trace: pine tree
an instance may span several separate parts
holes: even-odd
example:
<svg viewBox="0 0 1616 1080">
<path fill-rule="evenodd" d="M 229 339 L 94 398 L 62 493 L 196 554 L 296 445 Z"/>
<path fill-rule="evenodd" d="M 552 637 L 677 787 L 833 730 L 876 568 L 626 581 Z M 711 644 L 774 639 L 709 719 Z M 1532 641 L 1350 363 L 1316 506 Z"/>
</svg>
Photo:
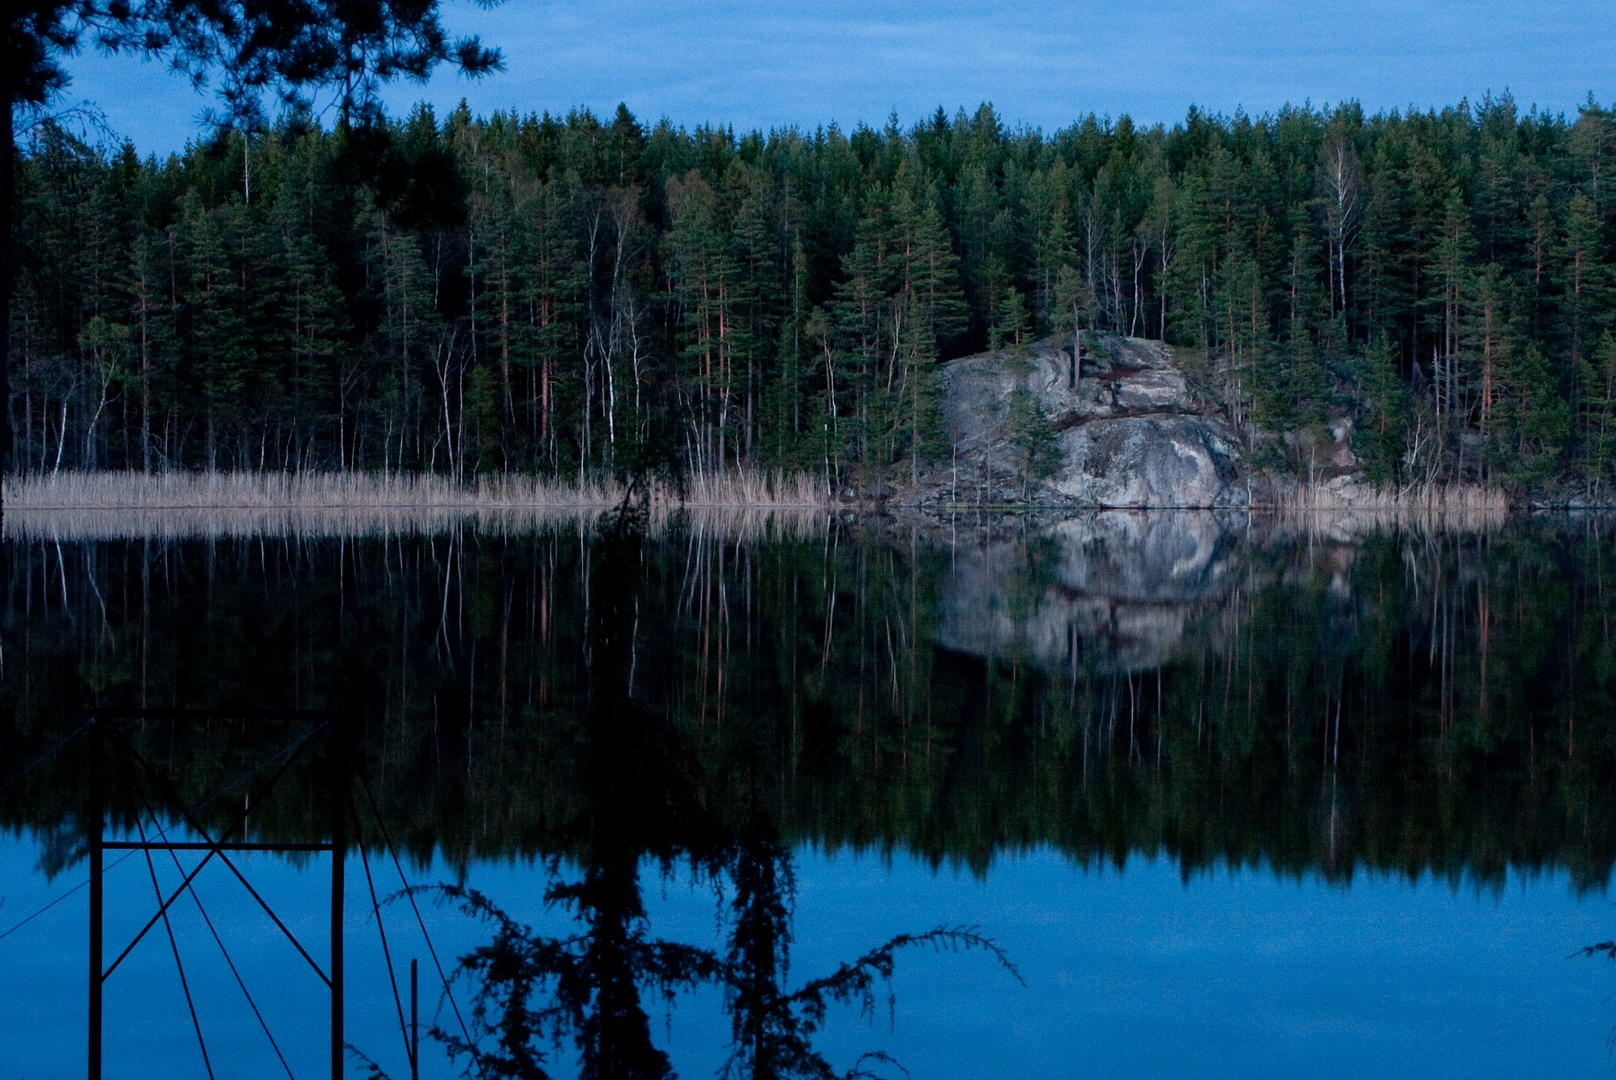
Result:
<svg viewBox="0 0 1616 1080">
<path fill-rule="evenodd" d="M 744 452 L 749 459 L 754 454 L 759 395 L 775 358 L 768 347 L 778 342 L 778 312 L 775 305 L 784 286 L 780 241 L 775 232 L 772 192 L 767 178 L 741 161 L 734 161 L 725 172 L 726 197 L 733 207 L 729 232 L 735 265 L 735 304 L 740 321 L 738 344 L 740 364 L 744 366 Z"/>
<path fill-rule="evenodd" d="M 911 484 L 918 483 L 921 463 L 937 454 L 942 428 L 941 410 L 938 399 L 937 355 L 934 337 L 925 317 L 925 307 L 922 292 L 912 291 L 907 294 L 907 315 L 904 321 L 902 386 L 907 429 Z"/>
<path fill-rule="evenodd" d="M 1007 435 L 1017 450 L 1022 483 L 1022 499 L 1026 502 L 1029 481 L 1046 479 L 1058 473 L 1063 462 L 1058 435 L 1042 407 L 1036 394 L 1018 380 L 1008 402 Z"/>
<path fill-rule="evenodd" d="M 158 462 L 159 449 L 152 432 L 153 417 L 173 407 L 172 390 L 176 382 L 177 345 L 174 334 L 174 307 L 165 288 L 171 278 L 166 247 L 161 238 L 149 230 L 142 229 L 135 238 L 130 252 L 129 287 L 129 318 L 134 365 L 137 369 L 139 432 L 137 438 L 140 468 L 149 474 Z M 126 424 L 132 405 L 126 401 L 124 413 Z"/>
<path fill-rule="evenodd" d="M 1583 473 L 1591 489 L 1600 489 L 1616 481 L 1616 339 L 1607 331 L 1602 335 L 1591 362 L 1583 361 L 1579 373 L 1581 383 L 1582 421 L 1586 433 L 1583 439 Z"/>
<path fill-rule="evenodd" d="M 345 314 L 333 267 L 326 250 L 310 230 L 296 198 L 276 203 L 273 226 L 278 234 L 284 295 L 283 326 L 291 368 L 284 377 L 290 396 L 288 404 L 291 455 L 300 468 L 320 461 L 316 443 L 323 435 L 331 440 L 339 468 L 348 467 L 347 437 L 350 421 L 345 395 L 338 390 L 337 351 L 345 328 Z M 322 431 L 334 421 L 335 431 Z"/>
<path fill-rule="evenodd" d="M 1407 388 L 1399 375 L 1396 344 L 1384 335 L 1360 353 L 1355 366 L 1358 396 L 1363 405 L 1354 425 L 1354 452 L 1367 478 L 1377 484 L 1395 483 L 1400 477 L 1409 404 Z"/>
<path fill-rule="evenodd" d="M 570 228 L 572 195 L 566 180 L 550 180 L 539 184 L 534 194 L 525 201 L 518 216 L 523 279 L 520 295 L 526 319 L 516 350 L 517 362 L 527 369 L 529 390 L 527 432 L 533 468 L 560 468 L 557 416 L 558 378 L 565 359 L 577 351 L 576 322 L 583 276 L 577 241 Z"/>
<path fill-rule="evenodd" d="M 1026 501 L 1029 481 L 1045 479 L 1059 471 L 1062 461 L 1057 432 L 1044 411 L 1038 396 L 1026 383 L 1033 369 L 1028 348 L 1030 344 L 1030 318 L 1020 292 L 1012 287 L 1007 289 L 1001 312 L 1001 322 L 994 328 L 992 348 L 1005 350 L 1005 365 L 1015 381 L 1008 402 L 1006 436 L 1016 450 L 1022 485 L 1022 500 Z"/>
<path fill-rule="evenodd" d="M 1445 445 L 1450 435 L 1465 426 L 1466 386 L 1461 383 L 1460 351 L 1464 313 L 1464 292 L 1474 273 L 1476 245 L 1461 191 L 1456 184 L 1449 189 L 1444 207 L 1440 235 L 1436 245 L 1436 268 L 1440 304 L 1438 320 L 1432 330 L 1435 343 L 1433 362 L 1439 441 Z"/>
<path fill-rule="evenodd" d="M 1500 429 L 1498 471 L 1506 481 L 1522 487 L 1541 482 L 1552 473 L 1569 431 L 1569 410 L 1549 361 L 1537 345 L 1528 345 L 1511 373 L 1498 413 Z"/>
<path fill-rule="evenodd" d="M 420 241 L 412 234 L 381 219 L 372 235 L 377 264 L 373 271 L 380 280 L 381 317 L 375 349 L 385 374 L 379 379 L 377 405 L 383 413 L 382 470 L 424 467 L 427 454 L 419 427 L 425 403 L 421 380 L 440 337 L 440 318 L 433 301 L 432 278 Z"/>
<path fill-rule="evenodd" d="M 852 418 L 856 425 L 857 457 L 864 462 L 874 462 L 885 448 L 886 383 L 882 378 L 882 361 L 893 345 L 892 260 L 889 246 L 886 193 L 877 187 L 860 219 L 853 250 L 842 258 L 842 278 L 833 307 L 840 350 L 847 360 L 844 367 L 854 388 Z"/>
<path fill-rule="evenodd" d="M 1467 280 L 1463 300 L 1463 318 L 1460 343 L 1467 380 L 1475 389 L 1473 411 L 1479 433 L 1486 438 L 1499 393 L 1500 371 L 1508 371 L 1516 337 L 1514 302 L 1499 266 L 1491 263 Z"/>
<path fill-rule="evenodd" d="M 929 198 L 911 211 L 912 221 L 899 214 L 898 228 L 908 241 L 902 253 L 902 289 L 915 297 L 914 316 L 922 330 L 932 341 L 932 348 L 939 353 L 945 345 L 957 339 L 967 328 L 968 309 L 957 273 L 958 260 L 940 211 L 934 199 Z"/>
<path fill-rule="evenodd" d="M 1034 313 L 1046 326 L 1060 318 L 1056 296 L 1061 270 L 1072 266 L 1075 256 L 1071 232 L 1071 178 L 1064 161 L 1058 158 L 1048 169 L 1035 171 L 1028 179 L 1024 198 L 1028 232 L 1032 239 L 1031 276 L 1036 284 Z"/>
<path fill-rule="evenodd" d="M 1575 372 L 1585 357 L 1590 341 L 1596 341 L 1600 330 L 1609 323 L 1608 276 L 1593 201 L 1580 190 L 1574 192 L 1566 208 L 1561 240 L 1556 253 L 1559 270 L 1555 278 L 1562 291 L 1560 302 L 1561 331 L 1566 343 L 1566 359 L 1569 371 Z"/>
<path fill-rule="evenodd" d="M 706 180 L 693 171 L 669 182 L 669 206 L 673 221 L 665 240 L 677 298 L 682 308 L 687 337 L 684 355 L 691 382 L 701 390 L 694 410 L 696 471 L 712 473 L 724 471 L 729 451 L 732 400 L 735 388 L 734 360 L 745 333 L 738 315 L 741 298 L 738 286 L 739 271 L 720 222 L 717 196 Z"/>
<path fill-rule="evenodd" d="M 228 216 L 204 208 L 198 199 L 188 199 L 183 225 L 188 241 L 188 287 L 184 295 L 184 319 L 181 337 L 186 344 L 187 366 L 201 399 L 205 463 L 209 469 L 219 468 L 221 443 L 239 430 L 246 417 L 245 393 L 256 358 L 247 309 L 248 299 L 240 271 L 230 251 Z M 238 456 L 237 467 L 246 465 Z"/>
</svg>

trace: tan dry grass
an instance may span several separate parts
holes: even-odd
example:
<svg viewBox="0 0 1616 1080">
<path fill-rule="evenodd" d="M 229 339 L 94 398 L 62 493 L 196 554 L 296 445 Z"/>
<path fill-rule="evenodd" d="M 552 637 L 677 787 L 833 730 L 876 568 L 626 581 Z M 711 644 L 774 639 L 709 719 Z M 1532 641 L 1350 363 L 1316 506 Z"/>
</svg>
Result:
<svg viewBox="0 0 1616 1080">
<path fill-rule="evenodd" d="M 357 473 L 180 473 L 150 474 L 106 472 L 17 477 L 4 481 L 5 535 L 13 538 L 75 540 L 134 538 L 163 539 L 286 536 L 351 537 L 432 533 L 464 525 L 495 533 L 524 531 L 565 522 L 591 522 L 623 501 L 627 486 L 616 481 L 570 484 L 526 476 L 488 476 L 466 486 L 432 475 Z M 746 474 L 704 479 L 682 492 L 653 481 L 648 491 L 653 528 L 664 529 L 676 518 L 701 517 L 701 528 L 729 535 L 822 529 L 828 500 L 807 478 Z"/>
<path fill-rule="evenodd" d="M 7 479 L 3 485 L 6 510 L 194 510 L 362 509 L 447 507 L 528 506 L 579 508 L 611 506 L 622 499 L 622 484 L 567 485 L 530 477 L 481 477 L 474 485 L 462 486 L 436 475 L 361 473 L 186 473 L 69 472 Z"/>
<path fill-rule="evenodd" d="M 686 506 L 741 507 L 826 507 L 830 501 L 826 491 L 815 477 L 806 474 L 731 472 L 718 475 L 700 475 L 689 478 L 681 502 Z"/>
<path fill-rule="evenodd" d="M 1499 489 L 1467 484 L 1435 485 L 1411 485 L 1399 488 L 1319 484 L 1301 484 L 1291 491 L 1277 493 L 1269 506 L 1255 508 L 1275 511 L 1282 517 L 1314 528 L 1346 517 L 1384 526 L 1471 531 L 1484 531 L 1502 524 L 1508 512 L 1508 499 Z"/>
</svg>

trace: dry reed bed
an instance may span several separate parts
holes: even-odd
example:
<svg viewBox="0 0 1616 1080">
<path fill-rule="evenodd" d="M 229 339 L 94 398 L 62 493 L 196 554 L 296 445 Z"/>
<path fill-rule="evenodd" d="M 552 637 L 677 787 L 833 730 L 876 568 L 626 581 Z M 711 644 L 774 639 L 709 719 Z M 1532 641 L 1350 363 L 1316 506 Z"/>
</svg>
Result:
<svg viewBox="0 0 1616 1080">
<path fill-rule="evenodd" d="M 359 538 L 432 534 L 458 528 L 505 536 L 569 524 L 588 529 L 625 498 L 626 486 L 618 481 L 571 483 L 526 476 L 489 476 L 463 486 L 441 476 L 362 473 L 69 473 L 11 478 L 3 482 L 5 537 L 33 541 L 156 540 L 297 537 Z M 651 530 L 660 535 L 676 524 L 697 537 L 756 540 L 821 536 L 832 509 L 825 492 L 811 476 L 747 473 L 691 477 L 680 489 L 655 480 L 648 487 Z M 1380 489 L 1339 485 L 1299 485 L 1252 509 L 1310 533 L 1351 534 L 1392 529 L 1472 532 L 1495 528 L 1506 518 L 1507 502 L 1498 490 L 1464 485 Z"/>
<path fill-rule="evenodd" d="M 208 510 L 357 510 L 442 508 L 461 509 L 514 506 L 597 510 L 615 505 L 623 498 L 623 486 L 615 483 L 560 484 L 532 477 L 481 477 L 474 485 L 459 485 L 437 475 L 365 473 L 186 473 L 73 472 L 8 478 L 3 487 L 6 510 L 100 510 L 111 511 Z"/>
<path fill-rule="evenodd" d="M 180 473 L 64 473 L 7 479 L 3 484 L 6 537 L 29 540 L 192 539 L 247 537 L 352 538 L 427 534 L 468 527 L 487 534 L 517 533 L 569 523 L 591 528 L 599 517 L 622 503 L 627 486 L 615 481 L 570 484 L 523 476 L 481 477 L 472 485 L 459 485 L 441 476 L 384 474 Z M 678 520 L 702 531 L 736 537 L 815 534 L 824 528 L 827 500 L 809 478 L 745 475 L 699 479 L 682 492 L 656 481 L 648 489 L 651 526 L 659 533 Z"/>
<path fill-rule="evenodd" d="M 1343 523 L 1351 523 L 1350 531 L 1362 532 L 1365 528 L 1415 528 L 1424 531 L 1478 532 L 1501 526 L 1508 513 L 1508 500 L 1502 491 L 1477 485 L 1412 485 L 1400 488 L 1366 487 L 1351 485 L 1302 484 L 1290 491 L 1278 492 L 1268 505 L 1253 508 L 1274 513 L 1281 519 L 1312 531 L 1339 532 Z"/>
</svg>

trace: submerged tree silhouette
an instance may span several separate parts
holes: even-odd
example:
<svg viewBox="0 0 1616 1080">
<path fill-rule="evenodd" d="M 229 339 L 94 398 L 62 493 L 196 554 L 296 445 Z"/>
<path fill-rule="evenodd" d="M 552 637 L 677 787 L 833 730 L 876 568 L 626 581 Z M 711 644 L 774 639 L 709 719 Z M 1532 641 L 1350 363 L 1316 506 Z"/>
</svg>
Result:
<svg viewBox="0 0 1616 1080">
<path fill-rule="evenodd" d="M 854 1004 L 873 1017 L 878 984 L 889 986 L 898 952 L 916 946 L 952 951 L 983 950 L 1020 981 L 1004 950 L 973 926 L 941 926 L 920 934 L 901 934 L 821 977 L 788 991 L 794 886 L 793 856 L 755 792 L 740 824 L 720 822 L 705 806 L 699 760 L 674 724 L 630 700 L 628 674 L 634 650 L 635 595 L 640 580 L 644 509 L 627 499 L 600 534 L 589 576 L 588 723 L 580 730 L 572 763 L 584 781 L 580 809 L 560 833 L 569 857 L 583 868 L 581 878 L 563 880 L 561 855 L 551 856 L 545 905 L 570 911 L 578 931 L 549 936 L 514 918 L 479 891 L 454 884 L 431 887 L 440 899 L 493 926 L 492 940 L 461 958 L 457 974 L 474 982 L 471 1039 L 434 1026 L 431 1032 L 473 1076 L 547 1080 L 552 1054 L 570 1041 L 578 1054 L 580 1077 L 661 1080 L 674 1074 L 666 1053 L 653 1044 L 642 995 L 657 992 L 669 1008 L 678 993 L 705 985 L 721 985 L 732 1026 L 731 1052 L 721 1075 L 762 1079 L 872 1077 L 871 1066 L 898 1065 L 883 1053 L 867 1054 L 840 1073 L 812 1046 L 831 1004 Z M 698 875 L 728 883 L 727 935 L 722 952 L 653 937 L 641 894 L 640 867 L 649 858 L 667 874 L 682 860 Z M 729 779 L 745 784 L 756 770 L 739 766 Z"/>
<path fill-rule="evenodd" d="M 920 934 L 899 934 L 831 973 L 789 991 L 784 988 L 789 969 L 794 875 L 791 853 L 775 834 L 759 831 L 741 840 L 727 874 L 734 892 L 726 955 L 720 969 L 732 1031 L 731 1051 L 720 1076 L 760 1080 L 878 1076 L 866 1064 L 902 1066 L 880 1051 L 864 1055 L 849 1069 L 840 1073 L 812 1046 L 831 1004 L 857 1004 L 865 1017 L 874 1018 L 877 984 L 886 986 L 889 1011 L 896 1011 L 891 985 L 897 954 L 908 947 L 929 947 L 938 951 L 984 950 L 1020 982 L 1019 972 L 1001 947 L 974 926 L 940 926 Z"/>
<path fill-rule="evenodd" d="M 889 1015 L 897 1009 L 891 983 L 898 952 L 918 946 L 948 952 L 984 951 L 1020 982 L 1022 977 L 1001 946 L 975 926 L 937 926 L 923 933 L 899 934 L 828 974 L 791 989 L 784 988 L 789 976 L 795 882 L 792 854 L 771 824 L 755 812 L 738 838 L 725 872 L 733 893 L 725 953 L 719 971 L 730 1021 L 730 1053 L 720 1077 L 774 1080 L 797 1076 L 823 1080 L 835 1077 L 875 1077 L 866 1064 L 903 1066 L 881 1053 L 866 1054 L 840 1073 L 812 1045 L 831 1004 L 856 1004 L 866 1019 L 874 1019 L 877 986 L 886 986 Z"/>
<path fill-rule="evenodd" d="M 832 1004 L 856 1004 L 864 1016 L 874 1018 L 878 987 L 886 985 L 888 1009 L 896 1010 L 891 984 L 898 953 L 914 946 L 952 952 L 984 950 L 1019 982 L 1022 977 L 1002 948 L 975 926 L 940 926 L 925 932 L 899 934 L 830 973 L 787 990 L 790 946 L 792 855 L 776 836 L 757 836 L 740 844 L 726 874 L 734 892 L 725 952 L 651 937 L 636 883 L 630 890 L 594 891 L 599 878 L 592 867 L 578 884 L 555 884 L 546 893 L 547 903 L 570 905 L 583 928 L 575 935 L 549 936 L 517 921 L 478 890 L 446 884 L 431 888 L 468 915 L 493 924 L 493 940 L 461 958 L 459 973 L 475 981 L 472 1042 L 435 1025 L 430 1032 L 457 1058 L 466 1058 L 466 1075 L 548 1080 L 551 1053 L 571 1040 L 579 1055 L 581 1078 L 674 1076 L 666 1054 L 652 1044 L 641 994 L 656 991 L 670 1008 L 678 992 L 709 984 L 722 986 L 732 1031 L 730 1054 L 719 1074 L 727 1080 L 825 1080 L 879 1077 L 878 1066 L 903 1067 L 883 1051 L 862 1055 L 849 1069 L 838 1071 L 813 1045 Z"/>
<path fill-rule="evenodd" d="M 581 777 L 584 800 L 558 833 L 561 845 L 584 870 L 579 881 L 562 881 L 559 855 L 551 858 L 546 904 L 569 909 L 580 931 L 560 939 L 543 936 L 513 919 L 476 891 L 444 885 L 439 892 L 467 913 L 494 924 L 493 941 L 463 958 L 460 967 L 480 982 L 473 1012 L 481 1033 L 494 1036 L 492 1049 L 437 1031 L 453 1055 L 465 1055 L 481 1076 L 545 1078 L 546 1049 L 572 1039 L 580 1058 L 580 1077 L 660 1080 L 673 1074 L 665 1053 L 653 1045 L 641 995 L 648 986 L 667 996 L 716 976 L 718 960 L 702 950 L 650 938 L 639 882 L 641 861 L 651 857 L 669 871 L 677 858 L 688 858 L 696 867 L 715 866 L 720 850 L 714 824 L 698 797 L 695 758 L 670 722 L 630 701 L 628 673 L 633 658 L 635 602 L 644 527 L 644 507 L 633 502 L 631 492 L 597 539 L 589 582 L 591 601 L 584 661 L 589 676 L 586 715 L 566 764 Z"/>
<path fill-rule="evenodd" d="M 675 992 L 713 980 L 720 966 L 710 951 L 651 938 L 636 886 L 630 903 L 595 904 L 601 897 L 587 874 L 583 883 L 551 887 L 546 902 L 571 904 L 586 929 L 575 935 L 550 938 L 517 921 L 476 890 L 447 885 L 434 887 L 466 913 L 494 924 L 494 939 L 460 959 L 460 970 L 478 981 L 472 1008 L 474 1042 L 434 1025 L 430 1034 L 446 1045 L 452 1058 L 467 1058 L 467 1074 L 529 1080 L 547 1080 L 550 1052 L 572 1040 L 580 1058 L 580 1077 L 671 1077 L 673 1073 L 665 1052 L 652 1045 L 641 988 L 657 989 L 670 1003 Z M 613 890 L 611 900 L 622 901 L 628 894 Z"/>
</svg>

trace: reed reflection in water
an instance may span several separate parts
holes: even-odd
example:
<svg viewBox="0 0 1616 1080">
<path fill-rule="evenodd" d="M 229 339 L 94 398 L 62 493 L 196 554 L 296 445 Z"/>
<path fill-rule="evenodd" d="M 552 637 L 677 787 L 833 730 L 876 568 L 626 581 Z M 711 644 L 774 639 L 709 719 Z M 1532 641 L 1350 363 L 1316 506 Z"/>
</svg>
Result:
<svg viewBox="0 0 1616 1080">
<path fill-rule="evenodd" d="M 709 985 L 727 996 L 743 1070 L 811 1071 L 812 1042 L 791 1059 L 785 970 L 793 850 L 902 852 L 981 874 L 1016 852 L 1050 851 L 1088 867 L 1166 856 L 1184 878 L 1243 867 L 1345 884 L 1364 874 L 1501 885 L 1512 875 L 1559 874 L 1574 893 L 1603 889 L 1612 861 L 1609 600 L 1602 581 L 1616 547 L 1599 520 L 1516 523 L 1479 532 L 1319 529 L 1212 516 L 1104 514 L 1036 528 L 1016 522 L 915 525 L 840 521 L 738 534 L 675 518 L 630 539 L 585 521 L 535 532 L 462 526 L 428 535 L 54 542 L 40 533 L 10 544 L 4 692 L 21 761 L 68 732 L 81 704 L 342 707 L 364 717 L 364 767 L 388 827 L 422 866 L 439 853 L 455 866 L 520 854 L 544 860 L 551 900 L 577 928 L 496 938 L 481 975 L 529 950 L 544 955 L 527 1011 L 558 1008 L 559 1028 L 534 1020 L 539 1046 L 563 1028 L 585 1070 L 665 1069 L 645 998 L 662 986 Z M 684 866 L 725 890 L 726 938 L 682 955 L 645 920 L 644 866 Z M 81 779 L 70 756 L 0 796 L 9 824 L 57 839 L 58 866 L 71 867 Z M 201 794 L 233 758 L 262 750 L 246 728 L 189 736 L 153 729 L 150 747 Z M 261 827 L 314 833 L 319 824 L 290 803 L 254 811 Z M 582 997 L 557 996 L 563 977 L 581 979 Z"/>
</svg>

